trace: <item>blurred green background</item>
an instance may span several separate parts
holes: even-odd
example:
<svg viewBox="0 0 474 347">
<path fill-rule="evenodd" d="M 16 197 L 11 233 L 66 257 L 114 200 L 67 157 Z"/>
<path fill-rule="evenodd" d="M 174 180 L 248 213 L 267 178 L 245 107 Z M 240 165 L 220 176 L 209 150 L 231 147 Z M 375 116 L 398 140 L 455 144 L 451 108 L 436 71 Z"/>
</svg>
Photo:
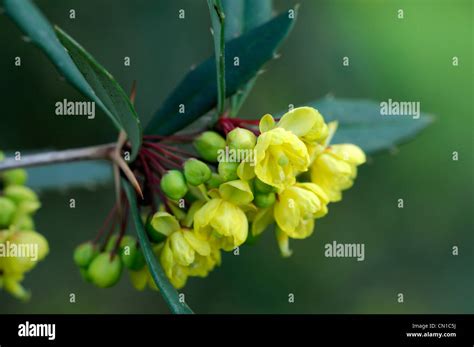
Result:
<svg viewBox="0 0 474 347">
<path fill-rule="evenodd" d="M 302 1 L 297 25 L 280 51 L 283 57 L 268 64 L 241 113 L 244 117 L 258 117 L 265 113 L 282 111 L 290 104 L 300 105 L 328 94 L 383 100 L 421 101 L 421 111 L 436 114 L 436 122 L 415 140 L 393 152 L 375 155 L 360 170 L 355 186 L 345 194 L 342 202 L 330 206 L 330 214 L 317 222 L 316 230 L 311 238 L 290 243 L 295 253 L 290 259 L 281 259 L 272 233 L 267 233 L 256 246 L 241 247 L 239 256 L 225 254 L 222 265 L 205 279 L 191 279 L 183 291 L 190 306 L 198 313 L 474 313 L 473 190 L 473 4 L 471 0 L 341 1 Z M 73 36 L 107 68 L 128 91 L 134 78 L 138 81 L 137 109 L 144 124 L 190 67 L 206 58 L 213 51 L 206 1 L 121 1 L 37 0 L 37 4 L 52 22 L 58 24 Z M 51 253 L 27 278 L 24 284 L 33 291 L 32 300 L 24 305 L 0 291 L 0 313 L 168 313 L 159 293 L 134 291 L 126 275 L 113 289 L 101 290 L 83 282 L 71 258 L 74 247 L 95 234 L 114 200 L 112 186 L 108 185 L 95 189 L 63 189 L 41 193 L 43 205 L 36 218 L 37 229 L 49 238 Z M 54 116 L 54 103 L 65 98 L 76 100 L 82 97 L 61 79 L 53 66 L 41 52 L 21 38 L 20 32 L 3 14 L 0 18 L 0 38 L 2 45 L 0 57 L 2 114 L 0 122 L 0 148 L 7 150 L 35 150 L 47 148 L 67 148 L 102 143 L 116 138 L 115 130 L 102 113 L 93 121 L 71 117 Z M 324 258 L 324 244 L 331 241 L 365 243 L 366 259 L 362 263 L 350 258 Z M 276 0 L 275 8 L 281 12 L 296 2 Z M 14 56 L 22 56 L 22 68 L 14 67 Z M 178 9 L 186 9 L 186 20 L 178 19 Z M 69 209 L 69 198 L 77 199 L 77 209 Z M 76 20 L 70 20 L 68 16 L 70 8 L 76 9 Z M 123 56 L 130 56 L 132 65 L 124 68 Z M 342 67 L 343 56 L 350 57 L 350 67 Z M 397 209 L 398 198 L 405 199 L 405 209 Z M 397 19 L 397 9 L 404 9 L 405 19 Z M 452 151 L 459 151 L 459 161 L 451 161 Z M 404 293 L 405 303 L 397 303 L 397 293 Z M 69 303 L 69 293 L 76 293 L 76 304 Z M 459 256 L 452 256 L 452 246 L 459 246 Z M 459 67 L 452 66 L 453 55 L 459 57 Z M 295 303 L 288 303 L 288 293 L 295 294 Z"/>
</svg>

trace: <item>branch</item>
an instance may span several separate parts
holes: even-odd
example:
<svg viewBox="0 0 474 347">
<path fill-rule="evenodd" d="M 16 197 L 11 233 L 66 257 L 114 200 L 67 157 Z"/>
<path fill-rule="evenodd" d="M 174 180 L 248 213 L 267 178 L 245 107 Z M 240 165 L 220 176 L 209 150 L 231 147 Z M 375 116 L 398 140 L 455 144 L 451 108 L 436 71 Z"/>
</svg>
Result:
<svg viewBox="0 0 474 347">
<path fill-rule="evenodd" d="M 17 160 L 13 158 L 8 158 L 0 162 L 0 172 L 2 171 L 19 168 L 22 168 L 59 163 L 86 160 L 112 160 L 112 154 L 116 146 L 115 142 L 110 144 L 107 144 L 82 148 L 59 151 L 54 151 L 21 156 L 21 159 Z"/>
</svg>

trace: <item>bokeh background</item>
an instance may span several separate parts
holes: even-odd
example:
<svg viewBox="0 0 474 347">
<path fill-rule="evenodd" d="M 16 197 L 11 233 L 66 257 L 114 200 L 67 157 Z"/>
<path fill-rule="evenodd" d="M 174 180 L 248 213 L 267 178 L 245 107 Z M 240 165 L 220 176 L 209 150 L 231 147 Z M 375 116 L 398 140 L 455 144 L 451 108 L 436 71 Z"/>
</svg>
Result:
<svg viewBox="0 0 474 347">
<path fill-rule="evenodd" d="M 257 245 L 241 247 L 239 256 L 225 254 L 222 266 L 205 279 L 191 279 L 183 291 L 190 306 L 198 313 L 474 313 L 473 190 L 473 4 L 471 0 L 323 1 L 302 1 L 296 27 L 280 51 L 281 58 L 268 64 L 242 111 L 243 116 L 258 117 L 265 113 L 283 111 L 291 103 L 300 105 L 328 94 L 383 100 L 421 101 L 421 111 L 436 114 L 436 122 L 414 140 L 391 152 L 372 156 L 369 163 L 361 168 L 355 186 L 345 194 L 342 202 L 330 206 L 330 215 L 317 222 L 317 229 L 311 238 L 291 243 L 295 254 L 289 259 L 281 259 L 272 233 L 266 233 Z M 206 1 L 80 0 L 37 0 L 37 4 L 52 22 L 58 24 L 73 36 L 109 70 L 128 91 L 134 78 L 138 81 L 137 110 L 145 123 L 190 67 L 208 57 L 213 52 Z M 136 292 L 125 275 L 113 289 L 101 290 L 83 282 L 71 259 L 75 245 L 94 236 L 114 200 L 111 183 L 91 189 L 79 188 L 42 191 L 43 206 L 36 218 L 38 230 L 47 236 L 51 249 L 50 255 L 23 282 L 33 291 L 32 300 L 24 305 L 0 291 L 0 313 L 168 313 L 160 295 L 152 291 Z M 82 97 L 60 78 L 53 66 L 39 50 L 22 39 L 20 32 L 3 14 L 0 18 L 1 115 L 0 122 L 0 148 L 7 150 L 61 149 L 102 143 L 116 139 L 115 130 L 102 113 L 93 121 L 71 117 L 54 116 L 54 103 L 65 98 L 78 101 Z M 350 258 L 324 258 L 324 244 L 331 241 L 365 243 L 366 259 L 362 263 Z M 276 11 L 282 11 L 296 2 L 275 0 Z M 13 66 L 14 56 L 22 56 L 22 68 Z M 342 56 L 350 56 L 350 67 L 342 67 Z M 124 67 L 123 56 L 131 56 L 132 66 Z M 186 20 L 178 19 L 178 9 L 186 9 Z M 77 209 L 69 209 L 69 198 L 77 199 Z M 397 209 L 398 198 L 405 199 L 405 209 Z M 70 8 L 77 10 L 75 21 L 68 18 Z M 405 19 L 397 19 L 397 9 L 404 9 Z M 397 303 L 397 293 L 404 293 L 404 304 Z M 452 151 L 459 151 L 459 161 L 452 161 Z M 452 256 L 452 246 L 459 246 L 459 256 Z M 69 293 L 76 294 L 76 304 L 69 303 Z M 295 303 L 288 303 L 288 293 L 295 294 Z M 452 66 L 453 56 L 459 57 L 459 66 Z"/>
</svg>

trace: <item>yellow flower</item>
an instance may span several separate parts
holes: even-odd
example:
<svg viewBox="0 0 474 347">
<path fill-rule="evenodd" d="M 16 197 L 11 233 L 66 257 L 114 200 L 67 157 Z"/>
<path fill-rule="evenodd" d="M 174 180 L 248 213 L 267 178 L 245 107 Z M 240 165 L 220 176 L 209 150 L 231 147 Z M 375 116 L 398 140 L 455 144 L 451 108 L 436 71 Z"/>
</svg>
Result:
<svg viewBox="0 0 474 347">
<path fill-rule="evenodd" d="M 315 109 L 311 107 L 298 107 L 284 114 L 278 122 L 277 127 L 280 127 L 292 132 L 306 143 L 315 144 L 323 144 L 329 133 L 329 129 L 322 115 Z"/>
<path fill-rule="evenodd" d="M 259 127 L 262 134 L 258 137 L 255 149 L 256 157 L 255 174 L 260 180 L 281 190 L 295 183 L 295 176 L 302 172 L 307 171 L 309 165 L 313 158 L 323 150 L 330 131 L 322 116 L 316 109 L 309 107 L 300 107 L 292 110 L 283 115 L 276 125 L 272 116 L 268 114 L 262 117 Z M 243 179 L 252 178 L 248 171 L 248 166 L 245 171 L 242 163 L 238 176 Z"/>
<path fill-rule="evenodd" d="M 307 170 L 310 162 L 308 152 L 305 145 L 296 135 L 289 131 L 282 128 L 275 128 L 261 133 L 257 140 L 255 148 L 255 174 L 262 182 L 275 187 L 280 190 L 295 183 L 297 174 Z M 261 119 L 265 122 L 265 116 Z M 268 115 L 267 119 L 272 117 Z"/>
<path fill-rule="evenodd" d="M 314 226 L 314 219 L 323 217 L 327 212 L 328 197 L 320 187 L 313 183 L 298 183 L 293 186 L 287 188 L 278 194 L 278 200 L 275 205 L 274 210 L 274 217 L 277 224 L 280 229 L 291 238 L 300 239 L 306 238 L 312 234 Z"/>
<path fill-rule="evenodd" d="M 209 240 L 212 246 L 229 251 L 241 245 L 246 240 L 248 233 L 248 223 L 247 218 L 243 210 L 234 204 L 219 197 L 215 197 L 207 202 L 194 214 L 194 230 L 199 237 Z"/>
<path fill-rule="evenodd" d="M 175 288 L 183 288 L 189 276 L 204 276 L 213 269 L 216 264 L 214 261 L 215 253 L 211 254 L 211 247 L 208 241 L 202 239 L 197 236 L 194 231 L 181 227 L 175 217 L 168 213 L 164 212 L 157 212 L 153 217 L 151 223 L 167 236 L 165 243 L 158 251 L 160 255 L 160 261 L 167 276 Z M 150 275 L 142 271 L 133 274 L 131 278 L 134 285 L 137 289 L 143 289 Z M 213 257 L 208 260 L 205 258 Z M 198 273 L 196 269 L 199 269 Z"/>
<path fill-rule="evenodd" d="M 311 168 L 311 181 L 320 186 L 327 194 L 331 202 L 336 202 L 342 200 L 342 191 L 351 187 L 357 175 L 357 166 L 365 163 L 366 159 L 364 152 L 358 146 L 350 144 L 340 144 L 336 145 L 332 145 L 324 150 L 315 160 Z"/>
</svg>

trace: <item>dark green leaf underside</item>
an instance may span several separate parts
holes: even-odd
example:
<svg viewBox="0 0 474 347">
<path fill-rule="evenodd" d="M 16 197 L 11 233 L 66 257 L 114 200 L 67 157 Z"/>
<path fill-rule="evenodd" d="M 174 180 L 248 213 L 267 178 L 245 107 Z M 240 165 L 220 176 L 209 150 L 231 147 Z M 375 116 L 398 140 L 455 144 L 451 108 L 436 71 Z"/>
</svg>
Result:
<svg viewBox="0 0 474 347">
<path fill-rule="evenodd" d="M 398 144 L 408 141 L 431 123 L 434 118 L 430 115 L 421 112 L 419 119 L 413 119 L 413 116 L 381 115 L 381 107 L 379 102 L 367 100 L 349 99 L 341 99 L 329 97 L 304 105 L 311 106 L 319 110 L 327 122 L 336 120 L 338 123 L 338 129 L 331 143 L 352 143 L 358 145 L 367 153 L 372 153 L 393 148 Z"/>
</svg>

